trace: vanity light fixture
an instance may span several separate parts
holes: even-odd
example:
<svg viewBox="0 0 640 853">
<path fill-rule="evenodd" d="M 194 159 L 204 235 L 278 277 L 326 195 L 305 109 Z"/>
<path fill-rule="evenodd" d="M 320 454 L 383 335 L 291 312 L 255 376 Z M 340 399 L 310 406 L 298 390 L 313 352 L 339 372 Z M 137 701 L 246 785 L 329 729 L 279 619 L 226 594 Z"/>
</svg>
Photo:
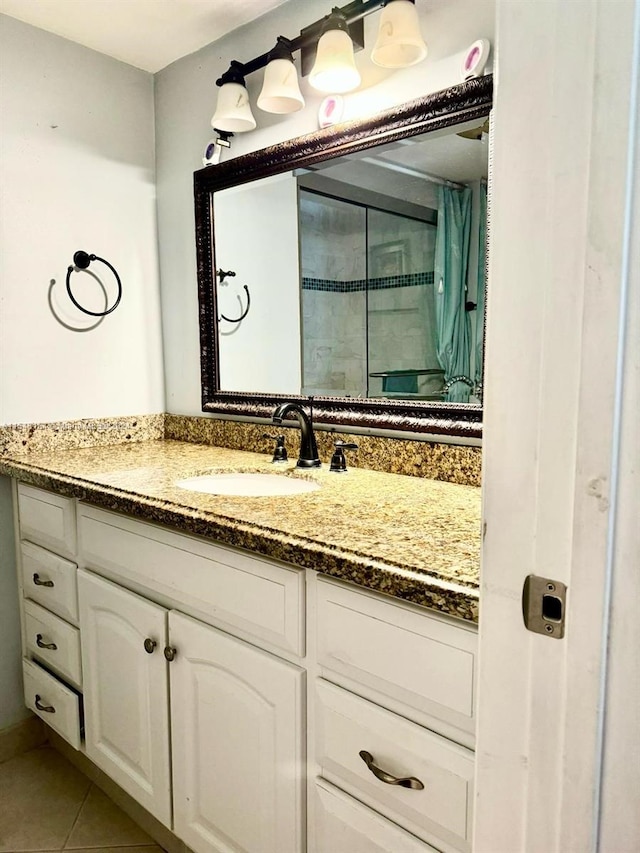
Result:
<svg viewBox="0 0 640 853">
<path fill-rule="evenodd" d="M 322 28 L 322 34 L 317 44 L 316 60 L 309 76 L 309 83 L 314 89 L 327 94 L 335 93 L 340 94 L 352 91 L 360 85 L 361 77 L 355 63 L 354 52 L 354 47 L 344 15 L 335 9 Z"/>
<path fill-rule="evenodd" d="M 381 16 L 377 40 L 371 55 L 372 61 L 379 66 L 394 69 L 412 66 L 423 60 L 427 54 L 427 46 L 421 34 L 418 15 L 415 5 L 415 0 L 387 0 Z"/>
<path fill-rule="evenodd" d="M 220 89 L 217 107 L 211 122 L 214 129 L 236 133 L 255 129 L 256 123 L 251 111 L 244 77 L 258 70 L 265 68 L 264 82 L 257 104 L 260 109 L 275 114 L 288 114 L 304 107 L 304 99 L 300 91 L 292 55 L 300 50 L 301 75 L 309 77 L 309 85 L 321 92 L 336 94 L 352 91 L 360 85 L 361 79 L 354 58 L 354 51 L 364 48 L 364 17 L 383 8 L 378 37 L 372 55 L 373 61 L 380 66 L 395 69 L 413 65 L 426 57 L 427 49 L 421 34 L 414 0 L 353 0 L 341 8 L 335 7 L 325 17 L 302 29 L 299 35 L 290 40 L 280 35 L 273 49 L 245 63 L 233 59 L 228 70 L 215 82 Z"/>
<path fill-rule="evenodd" d="M 300 91 L 297 74 L 289 44 L 285 38 L 279 36 L 276 46 L 270 54 L 269 62 L 265 69 L 263 86 L 256 105 L 262 110 L 274 114 L 286 114 L 294 112 L 304 107 L 305 101 Z"/>
<path fill-rule="evenodd" d="M 231 64 L 229 69 L 216 83 L 220 88 L 216 109 L 210 123 L 214 129 L 232 133 L 249 131 L 255 129 L 257 125 L 251 110 L 248 92 L 246 87 L 242 65 L 234 60 Z"/>
</svg>

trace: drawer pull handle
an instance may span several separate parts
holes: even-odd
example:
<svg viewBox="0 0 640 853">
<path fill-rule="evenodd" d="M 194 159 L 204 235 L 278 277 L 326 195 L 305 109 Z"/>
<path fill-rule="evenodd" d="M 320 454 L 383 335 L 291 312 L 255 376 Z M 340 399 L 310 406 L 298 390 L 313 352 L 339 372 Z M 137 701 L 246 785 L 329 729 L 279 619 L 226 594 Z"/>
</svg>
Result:
<svg viewBox="0 0 640 853">
<path fill-rule="evenodd" d="M 167 661 L 172 662 L 175 658 L 177 654 L 177 650 L 173 647 L 167 646 L 164 649 L 164 655 Z"/>
<path fill-rule="evenodd" d="M 359 755 L 365 763 L 370 771 L 381 781 L 387 784 L 396 785 L 416 790 L 420 790 L 424 789 L 424 785 L 420 780 L 415 777 L 408 777 L 398 778 L 386 772 L 375 765 L 373 756 L 367 751 L 361 750 Z"/>
<path fill-rule="evenodd" d="M 157 646 L 157 642 L 149 637 L 144 640 L 144 649 L 148 654 L 152 654 Z"/>
<path fill-rule="evenodd" d="M 54 587 L 54 582 L 50 580 L 41 580 L 38 573 L 33 573 L 33 580 L 34 584 L 38 586 L 42 586 L 52 588 Z"/>
<path fill-rule="evenodd" d="M 40 702 L 41 698 L 39 694 L 35 694 L 35 705 L 38 710 L 49 713 L 55 713 L 55 707 L 48 705 L 44 705 Z"/>
<path fill-rule="evenodd" d="M 48 643 L 43 642 L 43 634 L 38 633 L 36 637 L 36 643 L 39 648 L 51 650 L 57 650 L 58 647 L 54 642 Z"/>
</svg>

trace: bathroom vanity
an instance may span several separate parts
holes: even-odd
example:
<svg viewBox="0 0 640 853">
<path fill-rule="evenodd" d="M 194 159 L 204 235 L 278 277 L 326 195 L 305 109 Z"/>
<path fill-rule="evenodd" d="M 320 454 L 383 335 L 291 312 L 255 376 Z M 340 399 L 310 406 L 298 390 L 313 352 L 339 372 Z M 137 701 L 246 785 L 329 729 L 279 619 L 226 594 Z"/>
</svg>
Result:
<svg viewBox="0 0 640 853">
<path fill-rule="evenodd" d="M 29 707 L 197 853 L 238 850 L 254 853 L 295 853 L 469 851 L 473 801 L 477 579 L 425 569 L 405 544 L 413 569 L 374 558 L 385 542 L 369 539 L 369 557 L 356 554 L 366 528 L 384 534 L 385 481 L 397 508 L 402 489 L 448 488 L 468 503 L 468 523 L 476 522 L 472 488 L 360 470 L 344 476 L 314 471 L 321 488 L 308 495 L 270 499 L 183 495 L 181 506 L 172 487 L 179 457 L 185 474 L 198 470 L 199 454 L 208 452 L 223 467 L 242 458 L 247 469 L 268 465 L 263 456 L 155 441 L 145 449 L 155 460 L 156 482 L 141 465 L 145 446 L 59 453 L 48 470 L 33 461 L 10 464 L 16 483 L 24 648 L 25 701 Z M 333 504 L 337 528 L 342 496 L 354 514 L 352 537 L 328 524 L 313 540 L 307 532 Z M 381 517 L 362 522 L 366 498 L 358 505 L 354 494 L 372 477 L 377 480 Z M 416 523 L 429 527 L 429 508 L 416 506 Z M 297 541 L 288 528 L 288 512 L 297 518 Z M 342 554 L 330 538 L 345 538 Z M 133 480 L 147 481 L 146 494 Z M 161 475 L 157 453 L 166 459 Z"/>
</svg>

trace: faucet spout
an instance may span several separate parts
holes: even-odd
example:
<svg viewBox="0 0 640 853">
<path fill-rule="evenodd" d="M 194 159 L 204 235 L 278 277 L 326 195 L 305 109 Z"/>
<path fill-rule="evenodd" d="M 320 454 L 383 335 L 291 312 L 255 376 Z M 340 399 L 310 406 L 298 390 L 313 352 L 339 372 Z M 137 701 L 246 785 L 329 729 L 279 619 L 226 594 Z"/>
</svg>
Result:
<svg viewBox="0 0 640 853">
<path fill-rule="evenodd" d="M 311 417 L 308 415 L 300 404 L 293 402 L 289 402 L 281 404 L 277 407 L 272 416 L 273 423 L 280 425 L 287 414 L 292 413 L 298 421 L 301 432 L 301 437 L 299 457 L 297 463 L 297 467 L 308 468 L 321 466 L 321 462 L 318 455 L 317 445 Z"/>
</svg>

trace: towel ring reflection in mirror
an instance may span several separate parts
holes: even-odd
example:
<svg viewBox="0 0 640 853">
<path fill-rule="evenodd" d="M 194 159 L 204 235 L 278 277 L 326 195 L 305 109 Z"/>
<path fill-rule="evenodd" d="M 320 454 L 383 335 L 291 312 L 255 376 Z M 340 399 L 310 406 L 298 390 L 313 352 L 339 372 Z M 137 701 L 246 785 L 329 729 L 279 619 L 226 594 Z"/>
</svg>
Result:
<svg viewBox="0 0 640 853">
<path fill-rule="evenodd" d="M 243 285 L 246 294 L 247 300 L 245 309 L 243 310 L 238 318 L 230 318 L 221 313 L 219 319 L 221 319 L 231 323 L 240 323 L 247 315 L 249 311 L 251 302 L 250 293 L 247 284 Z M 224 282 L 225 278 L 235 277 L 237 272 L 230 270 L 227 271 L 220 269 L 216 271 L 216 275 L 219 279 L 221 285 Z M 238 297 L 238 298 L 240 302 L 240 297 Z"/>
<path fill-rule="evenodd" d="M 116 270 L 108 261 L 93 254 L 89 254 L 81 250 L 74 252 L 73 261 L 74 265 L 68 267 L 66 278 L 66 287 L 67 293 L 74 306 L 84 313 L 91 316 L 98 317 L 103 317 L 113 312 L 118 306 L 120 302 L 122 294 L 122 285 L 121 280 Z M 70 279 L 72 272 L 87 269 L 92 261 L 99 261 L 104 264 L 111 270 L 115 277 L 118 289 L 117 297 L 114 303 L 111 307 L 99 312 L 89 310 L 85 308 L 77 301 L 72 292 L 70 283 Z"/>
</svg>

